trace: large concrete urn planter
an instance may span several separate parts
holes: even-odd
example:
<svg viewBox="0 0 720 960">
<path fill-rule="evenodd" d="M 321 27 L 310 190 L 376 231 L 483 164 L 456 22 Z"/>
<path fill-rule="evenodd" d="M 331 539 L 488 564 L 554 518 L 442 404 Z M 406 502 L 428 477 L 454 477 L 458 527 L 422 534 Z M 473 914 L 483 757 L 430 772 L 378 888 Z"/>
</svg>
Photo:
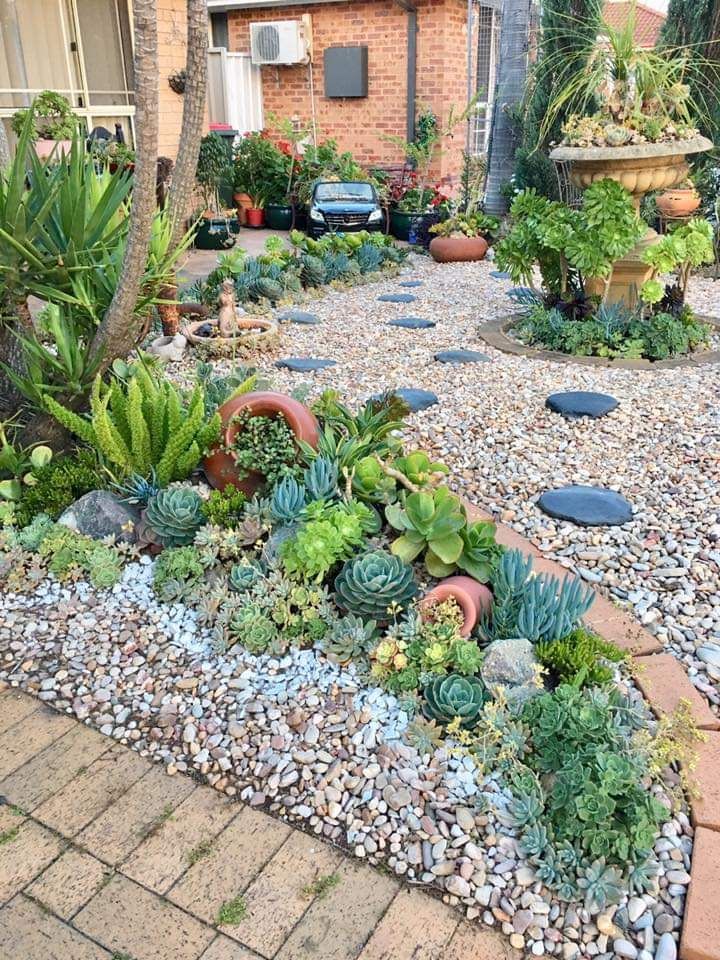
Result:
<svg viewBox="0 0 720 960">
<path fill-rule="evenodd" d="M 691 140 L 633 145 L 617 147 L 579 147 L 559 146 L 549 154 L 552 161 L 571 163 L 570 178 L 578 188 L 585 189 L 598 180 L 613 179 L 629 190 L 638 213 L 643 196 L 649 192 L 669 189 L 687 180 L 689 169 L 686 156 L 711 150 L 714 144 L 706 138 L 699 136 Z M 650 227 L 644 239 L 624 257 L 615 262 L 608 293 L 608 302 L 625 302 L 629 307 L 636 304 L 640 288 L 652 273 L 642 259 L 644 249 L 653 243 L 658 235 Z M 585 284 L 589 294 L 603 294 L 605 285 L 603 280 L 591 280 Z"/>
<path fill-rule="evenodd" d="M 482 237 L 450 236 L 448 237 L 436 237 L 430 242 L 429 251 L 434 261 L 441 263 L 479 261 L 485 258 L 488 248 L 488 242 Z"/>
</svg>

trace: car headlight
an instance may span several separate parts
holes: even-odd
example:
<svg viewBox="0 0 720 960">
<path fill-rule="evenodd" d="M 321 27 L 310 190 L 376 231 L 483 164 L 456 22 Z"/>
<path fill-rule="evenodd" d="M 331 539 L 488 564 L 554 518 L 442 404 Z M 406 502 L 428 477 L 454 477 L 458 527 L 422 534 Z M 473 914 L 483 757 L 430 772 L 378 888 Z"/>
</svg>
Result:
<svg viewBox="0 0 720 960">
<path fill-rule="evenodd" d="M 321 221 L 321 223 L 324 219 L 322 212 L 316 207 L 312 206 L 309 213 L 311 220 Z"/>
<path fill-rule="evenodd" d="M 371 212 L 369 216 L 369 222 L 377 222 L 383 219 L 383 211 L 380 209 L 376 209 Z"/>
</svg>

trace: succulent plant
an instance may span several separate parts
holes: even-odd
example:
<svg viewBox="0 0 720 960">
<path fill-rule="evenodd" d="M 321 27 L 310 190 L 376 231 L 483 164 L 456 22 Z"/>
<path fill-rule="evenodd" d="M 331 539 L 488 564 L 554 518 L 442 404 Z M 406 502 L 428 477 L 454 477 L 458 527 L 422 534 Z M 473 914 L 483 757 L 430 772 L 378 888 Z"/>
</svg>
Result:
<svg viewBox="0 0 720 960">
<path fill-rule="evenodd" d="M 381 268 L 383 261 L 383 257 L 379 248 L 374 244 L 365 241 L 358 250 L 356 256 L 360 270 L 364 274 L 376 271 Z"/>
<path fill-rule="evenodd" d="M 386 517 L 391 526 L 402 533 L 392 544 L 391 551 L 407 562 L 411 562 L 425 550 L 425 565 L 431 576 L 442 577 L 452 573 L 463 550 L 464 544 L 460 532 L 464 530 L 466 525 L 465 513 L 460 500 L 445 487 L 439 487 L 430 492 L 421 491 L 410 494 L 406 497 L 404 507 L 394 503 L 386 507 Z"/>
<path fill-rule="evenodd" d="M 333 499 L 337 494 L 338 472 L 337 464 L 325 457 L 319 455 L 305 471 L 305 485 L 312 500 L 326 500 Z"/>
<path fill-rule="evenodd" d="M 582 616 L 588 611 L 594 600 L 594 592 L 591 587 L 585 587 L 579 579 L 572 577 L 565 577 L 561 583 L 557 578 L 540 575 L 528 582 L 524 591 L 517 619 L 517 629 L 516 636 L 524 637 L 534 643 L 543 642 L 551 642 L 565 636 L 576 627 Z"/>
<path fill-rule="evenodd" d="M 320 286 L 325 283 L 326 277 L 326 271 L 322 259 L 316 256 L 308 254 L 302 256 L 301 260 L 302 272 L 302 279 L 307 286 L 313 287 Z"/>
<path fill-rule="evenodd" d="M 155 469 L 152 468 L 150 479 L 136 473 L 131 474 L 124 482 L 113 485 L 114 490 L 119 494 L 121 499 L 125 502 L 145 507 L 151 498 L 159 492 Z"/>
<path fill-rule="evenodd" d="M 290 522 L 298 518 L 307 503 L 306 487 L 291 476 L 286 476 L 276 485 L 270 500 L 270 512 L 274 520 L 286 522 Z"/>
<path fill-rule="evenodd" d="M 262 575 L 262 570 L 257 564 L 251 563 L 239 563 L 232 566 L 229 573 L 228 578 L 229 585 L 231 589 L 239 593 L 243 593 L 248 591 L 258 582 Z"/>
<path fill-rule="evenodd" d="M 281 652 L 282 644 L 276 624 L 257 604 L 247 604 L 234 613 L 227 626 L 230 638 L 243 646 L 250 652 L 257 655 L 267 652 Z"/>
<path fill-rule="evenodd" d="M 209 564 L 217 560 L 222 562 L 237 561 L 247 552 L 247 548 L 256 544 L 264 532 L 264 527 L 256 521 L 244 519 L 236 528 L 227 528 L 208 523 L 199 529 L 194 539 L 194 543 L 201 551 Z"/>
<path fill-rule="evenodd" d="M 376 624 L 374 620 L 364 621 L 351 613 L 337 621 L 322 640 L 322 648 L 330 660 L 342 664 L 366 656 L 377 638 L 376 629 Z"/>
<path fill-rule="evenodd" d="M 284 292 L 282 284 L 278 281 L 274 280 L 269 277 L 259 277 L 249 285 L 251 294 L 254 299 L 267 299 L 274 303 L 282 299 Z"/>
<path fill-rule="evenodd" d="M 150 499 L 145 514 L 146 521 L 157 535 L 163 546 L 179 546 L 191 543 L 200 527 L 204 524 L 205 520 L 202 510 L 202 500 L 195 491 L 187 488 L 163 489 Z"/>
<path fill-rule="evenodd" d="M 341 608 L 363 617 L 386 622 L 390 617 L 389 608 L 403 609 L 408 606 L 418 592 L 412 568 L 401 559 L 382 550 L 378 550 L 351 559 L 345 565 L 335 581 L 336 600 Z"/>
<path fill-rule="evenodd" d="M 404 739 L 412 746 L 416 748 L 421 755 L 428 754 L 433 754 L 436 749 L 442 746 L 444 741 L 442 728 L 433 720 L 427 720 L 419 716 L 409 723 L 404 733 Z"/>
<path fill-rule="evenodd" d="M 495 523 L 480 521 L 468 525 L 461 533 L 464 546 L 461 554 L 457 561 L 457 566 L 470 576 L 481 583 L 485 583 L 490 579 L 495 566 L 503 551 L 502 547 L 498 545 L 495 538 L 496 530 Z"/>
<path fill-rule="evenodd" d="M 605 860 L 601 858 L 581 869 L 578 879 L 578 884 L 585 897 L 585 908 L 593 915 L 604 911 L 606 907 L 621 902 L 625 892 L 622 875 L 618 869 L 607 865 Z"/>
<path fill-rule="evenodd" d="M 473 677 L 463 677 L 456 674 L 451 674 L 434 679 L 426 685 L 423 692 L 425 700 L 423 709 L 426 716 L 442 724 L 447 724 L 459 717 L 461 727 L 471 727 L 477 720 L 487 698 L 487 692 L 481 680 Z"/>
</svg>

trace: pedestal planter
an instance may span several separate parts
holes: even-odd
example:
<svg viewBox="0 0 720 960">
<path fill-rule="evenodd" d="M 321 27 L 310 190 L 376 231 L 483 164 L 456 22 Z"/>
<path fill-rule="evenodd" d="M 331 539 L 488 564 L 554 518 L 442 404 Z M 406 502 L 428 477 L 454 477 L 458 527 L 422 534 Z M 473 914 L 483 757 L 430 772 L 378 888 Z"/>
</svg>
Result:
<svg viewBox="0 0 720 960">
<path fill-rule="evenodd" d="M 390 215 L 390 233 L 397 239 L 407 241 L 409 238 L 410 229 L 413 224 L 421 221 L 423 216 L 422 212 L 407 213 L 395 210 L 391 210 Z"/>
<path fill-rule="evenodd" d="M 462 610 L 464 620 L 461 630 L 462 636 L 469 636 L 483 614 L 490 611 L 492 607 L 492 594 L 489 588 L 470 577 L 462 575 L 456 575 L 442 581 L 424 597 L 420 603 L 420 609 L 429 613 L 430 609 L 435 605 L 449 599 L 454 599 Z"/>
<path fill-rule="evenodd" d="M 459 236 L 457 237 L 436 237 L 430 242 L 429 251 L 434 261 L 441 263 L 476 261 L 480 261 L 485 258 L 488 248 L 488 242 L 482 237 L 473 237 Z"/>
<path fill-rule="evenodd" d="M 289 231 L 292 225 L 293 213 L 292 207 L 288 205 L 268 204 L 265 209 L 266 221 L 267 227 L 274 230 Z"/>
<path fill-rule="evenodd" d="M 234 420 L 240 411 L 247 411 L 254 416 L 283 417 L 297 439 L 304 441 L 317 449 L 319 425 L 310 410 L 294 399 L 283 394 L 270 391 L 259 391 L 232 398 L 219 408 L 222 424 L 222 447 L 218 447 L 206 457 L 203 466 L 208 480 L 214 488 L 222 490 L 230 483 L 251 497 L 262 485 L 265 479 L 261 474 L 251 473 L 242 478 L 233 457 L 224 449 L 232 446 L 242 426 Z"/>
<path fill-rule="evenodd" d="M 237 319 L 238 334 L 232 337 L 222 337 L 213 333 L 204 336 L 202 330 L 211 327 L 216 328 L 219 322 L 215 319 L 193 321 L 183 328 L 182 333 L 193 346 L 202 350 L 210 356 L 224 357 L 229 356 L 245 357 L 252 353 L 265 351 L 276 347 L 279 341 L 279 329 L 275 322 L 259 317 L 241 317 Z"/>
<path fill-rule="evenodd" d="M 712 149 L 712 141 L 700 136 L 691 140 L 612 147 L 583 148 L 563 146 L 555 148 L 549 156 L 554 161 L 571 162 L 571 181 L 583 190 L 598 180 L 610 178 L 618 182 L 629 191 L 638 212 L 642 198 L 646 193 L 673 187 L 687 179 L 689 169 L 686 156 Z M 631 307 L 637 303 L 638 292 L 644 283 L 652 273 L 642 259 L 645 248 L 653 243 L 658 235 L 650 227 L 645 237 L 630 253 L 615 263 L 607 297 L 609 302 L 624 302 Z M 604 281 L 596 280 L 585 286 L 590 294 L 604 293 Z"/>
<path fill-rule="evenodd" d="M 699 208 L 701 201 L 700 197 L 694 189 L 677 189 L 663 192 L 657 196 L 656 201 L 658 212 L 664 217 L 670 219 L 680 219 L 689 217 Z"/>
<path fill-rule="evenodd" d="M 203 217 L 199 221 L 194 241 L 196 249 L 211 250 L 225 250 L 231 248 L 237 241 L 230 227 L 229 220 L 224 217 Z"/>
</svg>

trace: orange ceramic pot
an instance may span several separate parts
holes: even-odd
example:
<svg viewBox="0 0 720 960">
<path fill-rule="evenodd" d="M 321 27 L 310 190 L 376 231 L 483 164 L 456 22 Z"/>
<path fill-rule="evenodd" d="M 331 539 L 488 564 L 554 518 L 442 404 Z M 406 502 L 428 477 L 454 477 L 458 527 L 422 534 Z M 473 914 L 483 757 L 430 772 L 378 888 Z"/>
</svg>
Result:
<svg viewBox="0 0 720 960">
<path fill-rule="evenodd" d="M 657 208 L 661 215 L 670 219 L 676 219 L 688 217 L 699 208 L 701 200 L 696 191 L 690 188 L 669 190 L 658 195 L 656 199 Z"/>
<path fill-rule="evenodd" d="M 215 448 L 204 460 L 203 468 L 209 482 L 215 489 L 224 490 L 230 483 L 251 497 L 262 485 L 265 479 L 261 474 L 252 472 L 241 479 L 237 465 L 232 457 L 223 447 L 231 447 L 243 425 L 233 421 L 238 413 L 245 410 L 254 416 L 283 416 L 296 437 L 317 449 L 319 429 L 318 422 L 310 410 L 289 396 L 271 391 L 257 391 L 232 398 L 219 408 L 222 423 L 223 439 L 222 445 Z"/>
<path fill-rule="evenodd" d="M 480 261 L 485 258 L 489 245 L 483 237 L 474 237 L 458 236 L 456 237 L 436 237 L 431 241 L 429 249 L 431 255 L 435 261 L 440 263 L 453 262 Z"/>
<path fill-rule="evenodd" d="M 435 605 L 449 599 L 454 599 L 462 610 L 464 621 L 461 628 L 461 634 L 468 637 L 477 624 L 482 614 L 491 610 L 493 598 L 492 593 L 489 588 L 470 577 L 462 575 L 456 575 L 443 580 L 423 598 L 420 604 L 420 611 L 426 610 L 429 614 L 431 608 Z"/>
</svg>

